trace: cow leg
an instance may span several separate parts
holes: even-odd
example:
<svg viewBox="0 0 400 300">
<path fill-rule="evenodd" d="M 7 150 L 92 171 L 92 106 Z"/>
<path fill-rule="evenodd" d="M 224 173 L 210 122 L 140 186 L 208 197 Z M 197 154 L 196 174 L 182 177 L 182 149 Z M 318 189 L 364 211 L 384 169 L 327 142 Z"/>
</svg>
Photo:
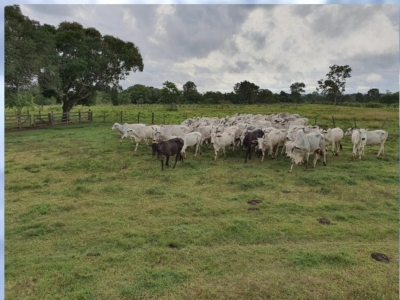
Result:
<svg viewBox="0 0 400 300">
<path fill-rule="evenodd" d="M 289 172 L 291 173 L 293 168 L 294 163 L 294 159 L 292 157 L 291 164 Z"/>
<path fill-rule="evenodd" d="M 163 172 L 164 164 L 164 159 L 159 160 L 161 161 L 161 165 L 162 169 L 161 169 Z"/>
<path fill-rule="evenodd" d="M 135 153 L 137 150 L 139 142 L 137 140 L 136 142 L 136 147 L 134 151 Z"/>
<path fill-rule="evenodd" d="M 249 155 L 249 154 L 251 151 L 251 150 L 249 147 L 246 151 L 245 159 L 245 163 L 247 163 L 247 159 Z"/>
<path fill-rule="evenodd" d="M 224 156 L 224 159 L 226 159 L 225 151 L 225 147 L 222 147 Z"/>
<path fill-rule="evenodd" d="M 319 151 L 321 150 L 316 150 L 314 153 L 313 168 L 317 167 L 316 166 L 316 164 L 318 160 L 320 155 L 319 156 Z"/>
<path fill-rule="evenodd" d="M 172 168 L 175 168 L 176 165 L 178 160 L 181 156 L 180 152 L 178 150 L 178 154 L 177 152 L 175 162 Z"/>
<path fill-rule="evenodd" d="M 261 150 L 262 155 L 261 162 L 263 162 L 265 153 L 266 152 Z"/>
<path fill-rule="evenodd" d="M 165 165 L 169 167 L 170 167 L 168 164 L 170 156 L 168 154 L 166 157 L 166 161 Z"/>
<path fill-rule="evenodd" d="M 383 145 L 381 143 L 380 149 L 377 155 L 378 157 L 380 155 L 383 149 Z"/>
<path fill-rule="evenodd" d="M 217 157 L 217 155 L 218 151 L 216 146 L 214 144 L 214 150 L 215 154 L 214 161 L 216 161 Z"/>
<path fill-rule="evenodd" d="M 183 150 L 179 153 L 183 156 L 182 157 L 184 156 L 186 159 L 186 154 L 185 150 Z"/>
<path fill-rule="evenodd" d="M 352 157 L 355 158 L 357 154 L 357 149 L 356 144 L 353 144 L 353 150 Z"/>
<path fill-rule="evenodd" d="M 306 155 L 306 169 L 308 169 L 309 163 L 309 151 Z"/>
<path fill-rule="evenodd" d="M 195 156 L 196 156 L 199 150 L 200 144 L 201 143 L 197 143 L 196 146 L 195 152 Z M 185 158 L 186 158 L 186 157 L 185 156 Z"/>
<path fill-rule="evenodd" d="M 276 150 L 273 158 L 277 157 L 279 153 L 279 143 L 276 147 Z"/>
</svg>

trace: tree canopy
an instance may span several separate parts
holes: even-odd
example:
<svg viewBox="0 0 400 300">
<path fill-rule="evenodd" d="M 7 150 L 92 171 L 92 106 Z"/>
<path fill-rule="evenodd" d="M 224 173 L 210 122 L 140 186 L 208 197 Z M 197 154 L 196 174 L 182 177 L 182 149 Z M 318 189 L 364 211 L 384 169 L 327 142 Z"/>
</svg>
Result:
<svg viewBox="0 0 400 300">
<path fill-rule="evenodd" d="M 351 77 L 350 73 L 351 73 L 352 69 L 347 65 L 343 66 L 334 65 L 330 67 L 330 72 L 326 73 L 327 79 L 325 80 L 322 79 L 318 80 L 318 84 L 317 91 L 321 91 L 323 95 L 327 95 L 328 97 L 332 98 L 335 105 L 337 104 L 337 99 L 345 90 L 346 79 Z"/>
<path fill-rule="evenodd" d="M 51 34 L 46 26 L 41 26 L 38 22 L 31 20 L 22 14 L 19 5 L 5 6 L 5 95 L 5 106 L 20 108 L 27 105 L 30 101 L 30 97 L 25 97 L 24 93 L 34 87 L 37 83 L 37 77 L 41 68 L 46 67 L 51 69 L 51 53 L 52 49 Z"/>
<path fill-rule="evenodd" d="M 142 71 L 144 67 L 139 48 L 135 46 L 132 42 L 125 42 L 119 39 L 109 35 L 102 36 L 100 32 L 94 28 L 84 28 L 81 24 L 74 22 L 62 22 L 55 31 L 54 35 L 55 45 L 55 50 L 59 57 L 58 66 L 58 72 L 60 75 L 60 88 L 47 90 L 42 84 L 41 86 L 46 92 L 55 96 L 57 100 L 63 104 L 63 112 L 69 112 L 76 104 L 87 104 L 91 99 L 95 92 L 99 90 L 115 89 L 119 84 L 120 80 L 124 80 L 131 72 Z M 40 78 L 41 80 L 48 74 L 45 69 Z M 43 80 L 38 82 L 43 84 Z"/>
<path fill-rule="evenodd" d="M 260 87 L 246 80 L 245 81 L 238 83 L 235 84 L 234 89 L 235 93 L 239 96 L 241 104 L 242 103 L 252 104 L 254 103 L 257 96 Z"/>
<path fill-rule="evenodd" d="M 301 93 L 305 93 L 304 87 L 305 89 L 305 84 L 302 82 L 295 82 L 290 86 L 291 94 L 292 101 L 297 103 L 300 102 L 301 97 Z"/>
</svg>

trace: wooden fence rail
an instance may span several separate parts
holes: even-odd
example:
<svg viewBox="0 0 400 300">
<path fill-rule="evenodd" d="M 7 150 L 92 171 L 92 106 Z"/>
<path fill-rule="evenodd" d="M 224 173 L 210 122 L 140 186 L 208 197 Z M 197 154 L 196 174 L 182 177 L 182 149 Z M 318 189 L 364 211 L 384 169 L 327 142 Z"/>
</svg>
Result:
<svg viewBox="0 0 400 300">
<path fill-rule="evenodd" d="M 5 121 L 4 119 L 6 129 L 15 128 L 20 128 L 18 129 L 26 128 L 42 126 L 50 126 L 60 124 L 75 124 L 79 123 L 92 122 L 93 115 L 91 110 L 84 112 L 79 111 L 71 113 L 54 113 L 42 114 L 39 110 L 38 114 L 30 114 L 28 110 L 26 114 L 18 112 L 14 114 L 5 114 Z"/>
<path fill-rule="evenodd" d="M 91 122 L 102 123 L 113 123 L 117 122 L 122 124 L 127 123 L 143 123 L 148 125 L 161 124 L 173 124 L 177 122 L 179 123 L 189 118 L 188 113 L 174 114 L 174 121 L 172 121 L 171 115 L 163 113 L 157 115 L 153 112 L 142 112 L 120 111 L 106 112 L 102 111 L 95 113 L 90 110 L 83 112 L 82 111 L 66 113 L 58 112 L 54 113 L 52 112 L 44 114 L 40 112 L 30 114 L 29 111 L 24 113 L 18 112 L 5 114 L 5 129 L 19 128 L 20 129 L 25 128 L 46 126 L 87 123 Z M 336 127 L 338 121 L 333 115 L 331 121 L 333 127 Z M 357 121 L 355 117 L 348 122 L 354 122 L 354 127 L 357 127 Z M 380 128 L 384 128 L 389 119 L 385 119 Z M 318 115 L 314 117 L 314 125 L 317 125 L 318 121 Z M 327 123 L 321 126 L 330 127 L 331 125 Z M 201 117 L 205 115 L 200 112 Z M 312 123 L 312 119 L 310 117 L 310 123 Z"/>
</svg>

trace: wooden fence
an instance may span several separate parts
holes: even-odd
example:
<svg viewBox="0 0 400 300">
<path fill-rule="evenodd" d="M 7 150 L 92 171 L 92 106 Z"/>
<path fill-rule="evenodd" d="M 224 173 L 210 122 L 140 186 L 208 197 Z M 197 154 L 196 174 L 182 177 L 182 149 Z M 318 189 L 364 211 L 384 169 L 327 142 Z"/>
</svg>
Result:
<svg viewBox="0 0 400 300">
<path fill-rule="evenodd" d="M 17 128 L 21 129 L 26 128 L 44 126 L 49 126 L 65 124 L 77 124 L 90 122 L 105 123 L 113 123 L 117 122 L 122 124 L 127 123 L 143 123 L 148 125 L 159 124 L 169 124 L 171 121 L 171 116 L 168 114 L 162 114 L 156 115 L 152 112 L 142 113 L 144 112 L 126 112 L 122 111 L 106 112 L 100 112 L 94 113 L 90 110 L 85 112 L 77 111 L 79 112 L 61 113 L 52 113 L 42 114 L 39 110 L 38 114 L 30 114 L 28 110 L 26 113 L 16 112 L 13 114 L 5 114 L 5 129 Z M 179 123 L 185 120 L 189 117 L 187 113 L 174 114 L 174 123 Z M 315 126 L 318 122 L 318 115 L 314 119 L 310 119 L 310 126 L 313 122 Z M 332 123 L 333 127 L 336 127 L 336 120 L 332 115 Z M 388 120 L 387 118 L 380 127 L 384 128 Z M 353 121 L 354 123 L 354 127 L 357 127 L 357 121 L 354 117 Z M 330 124 L 325 124 L 324 127 L 330 127 Z"/>
<path fill-rule="evenodd" d="M 5 129 L 18 128 L 20 129 L 25 128 L 29 128 L 43 126 L 49 126 L 65 124 L 76 124 L 88 122 L 92 122 L 93 115 L 91 110 L 84 112 L 79 111 L 71 113 L 55 113 L 41 114 L 40 110 L 37 114 L 30 114 L 28 110 L 26 113 L 16 112 L 13 114 L 5 114 Z"/>
</svg>

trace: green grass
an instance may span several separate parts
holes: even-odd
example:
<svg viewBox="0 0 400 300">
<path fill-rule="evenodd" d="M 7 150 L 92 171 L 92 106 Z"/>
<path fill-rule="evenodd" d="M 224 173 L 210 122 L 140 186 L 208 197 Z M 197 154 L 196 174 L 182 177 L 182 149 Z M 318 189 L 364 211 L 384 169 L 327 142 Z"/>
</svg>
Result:
<svg viewBox="0 0 400 300">
<path fill-rule="evenodd" d="M 351 159 L 351 141 L 346 138 L 339 156 L 328 155 L 328 166 L 318 165 L 304 172 L 304 166 L 295 166 L 292 173 L 288 173 L 290 162 L 285 157 L 266 158 L 262 164 L 256 155 L 244 165 L 244 151 L 228 151 L 226 161 L 220 155 L 215 163 L 213 150 L 204 145 L 202 155 L 194 156 L 192 148 L 187 151 L 187 160 L 178 163 L 175 169 L 167 168 L 162 172 L 160 162 L 151 155 L 151 150 L 142 143 L 135 153 L 132 143 L 126 139 L 120 146 L 118 136 L 110 127 L 117 120 L 81 125 L 62 126 L 37 130 L 8 132 L 5 136 L 5 251 L 6 299 L 344 299 L 398 299 L 398 112 L 394 110 L 306 105 L 276 106 L 178 107 L 178 112 L 168 112 L 173 123 L 180 123 L 186 115 L 221 116 L 238 112 L 247 113 L 297 112 L 303 116 L 318 116 L 318 121 L 329 123 L 333 114 L 340 128 L 352 127 L 352 117 L 357 117 L 357 123 L 372 129 L 389 117 L 385 128 L 389 133 L 384 156 L 376 157 L 378 147 L 367 147 L 362 161 Z M 390 257 L 391 263 L 377 262 L 371 258 L 371 252 L 381 252 Z M 318 219 L 323 217 L 330 219 L 331 225 L 319 224 Z M 258 205 L 250 205 L 246 202 L 253 199 L 263 200 Z"/>
</svg>

